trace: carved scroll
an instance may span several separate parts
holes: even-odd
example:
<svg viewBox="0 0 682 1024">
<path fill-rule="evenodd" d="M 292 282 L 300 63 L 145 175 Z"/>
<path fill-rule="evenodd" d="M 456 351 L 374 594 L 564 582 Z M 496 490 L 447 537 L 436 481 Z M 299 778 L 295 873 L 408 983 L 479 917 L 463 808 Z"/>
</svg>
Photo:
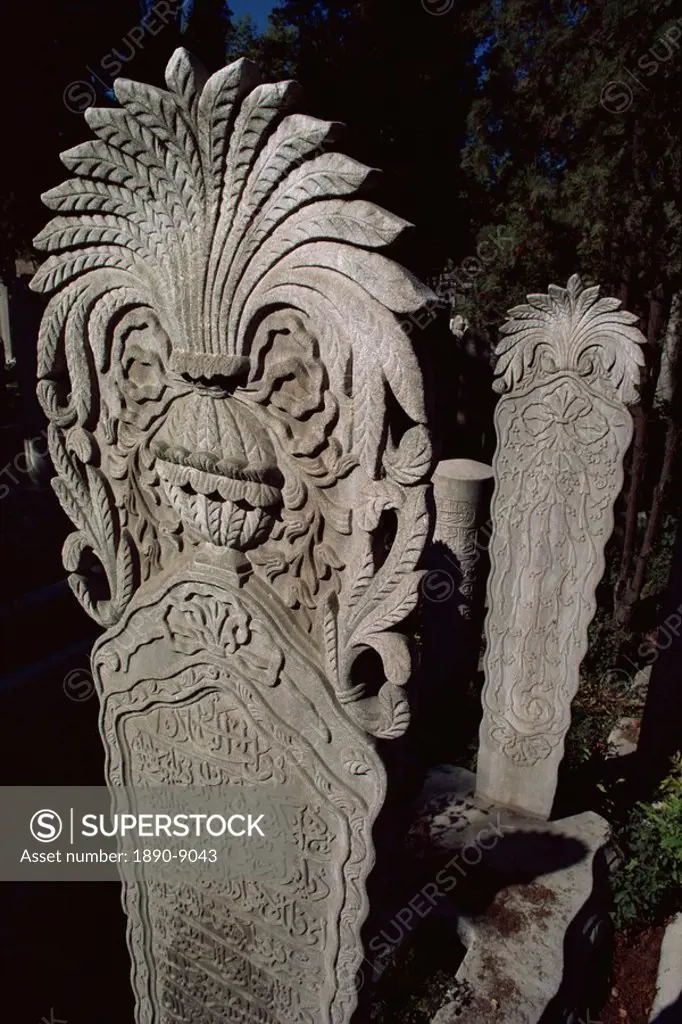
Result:
<svg viewBox="0 0 682 1024">
<path fill-rule="evenodd" d="M 348 1022 L 357 1001 L 352 979 L 361 958 L 359 931 L 366 912 L 365 881 L 373 860 L 370 828 L 384 798 L 383 778 L 371 737 L 398 737 L 410 718 L 404 689 L 413 669 L 410 648 L 399 626 L 416 605 L 422 572 L 417 567 L 429 530 L 425 492 L 432 461 L 419 366 L 399 318 L 431 299 L 430 291 L 379 251 L 400 236 L 407 223 L 357 196 L 371 169 L 328 149 L 338 126 L 295 112 L 300 93 L 295 83 L 262 84 L 255 66 L 242 59 L 209 78 L 189 54 L 179 49 L 167 66 L 167 91 L 118 78 L 114 86 L 120 109 L 89 109 L 86 117 L 97 138 L 62 155 L 75 177 L 43 197 L 57 214 L 35 243 L 52 253 L 33 280 L 34 289 L 53 293 L 40 332 L 38 393 L 49 420 L 58 498 L 77 528 L 63 548 L 71 586 L 87 611 L 108 630 L 96 653 L 110 782 L 135 776 L 154 760 L 159 733 L 181 736 L 193 714 L 211 717 L 211 745 L 221 730 L 252 728 L 288 778 L 300 781 L 302 806 L 318 806 L 329 833 L 329 869 L 341 903 L 323 902 L 316 920 L 328 938 L 315 946 L 307 995 L 293 955 L 286 984 L 289 1009 L 274 995 L 279 964 L 251 951 L 267 943 L 256 917 L 245 928 L 220 894 L 188 895 L 187 938 L 172 970 L 149 950 L 181 927 L 161 892 L 150 893 L 144 914 L 127 892 L 138 1024 L 166 1021 Z M 188 772 L 200 765 L 218 782 L 232 779 L 229 757 L 217 772 L 212 750 L 198 746 L 187 759 Z M 232 980 L 223 972 L 224 945 L 236 944 L 249 967 Z M 283 950 L 291 947 L 285 925 L 277 921 L 272 932 Z M 184 994 L 166 1006 L 164 992 L 181 985 Z M 322 721 L 320 734 L 305 732 L 313 713 Z M 210 933 L 193 931 L 210 912 Z M 125 654 L 141 638 L 141 654 Z"/>
<path fill-rule="evenodd" d="M 527 304 L 511 309 L 498 350 L 496 390 L 502 392 L 495 418 L 498 442 L 493 466 L 495 474 L 486 629 L 485 681 L 477 779 L 478 792 L 489 799 L 545 817 L 550 815 L 565 735 L 570 723 L 570 705 L 578 686 L 580 664 L 587 648 L 587 629 L 595 610 L 595 590 L 604 570 L 604 548 L 613 528 L 613 506 L 623 484 L 623 458 L 632 437 L 632 421 L 625 405 L 636 401 L 643 339 L 633 314 L 621 310 L 618 300 L 598 297 L 598 287 L 582 288 L 578 276 L 571 277 L 567 289 L 551 286 L 548 295 L 530 295 Z"/>
</svg>

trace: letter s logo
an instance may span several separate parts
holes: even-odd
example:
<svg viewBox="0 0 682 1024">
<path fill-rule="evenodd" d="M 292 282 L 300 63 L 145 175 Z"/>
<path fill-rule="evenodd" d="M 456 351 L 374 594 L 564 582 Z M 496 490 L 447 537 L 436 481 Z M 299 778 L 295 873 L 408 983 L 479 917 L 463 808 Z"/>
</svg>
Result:
<svg viewBox="0 0 682 1024">
<path fill-rule="evenodd" d="M 54 811 L 48 809 L 44 809 L 35 813 L 32 817 L 30 823 L 30 829 L 31 833 L 35 839 L 41 842 L 51 842 L 57 839 L 61 833 L 63 825 L 60 816 Z"/>
</svg>

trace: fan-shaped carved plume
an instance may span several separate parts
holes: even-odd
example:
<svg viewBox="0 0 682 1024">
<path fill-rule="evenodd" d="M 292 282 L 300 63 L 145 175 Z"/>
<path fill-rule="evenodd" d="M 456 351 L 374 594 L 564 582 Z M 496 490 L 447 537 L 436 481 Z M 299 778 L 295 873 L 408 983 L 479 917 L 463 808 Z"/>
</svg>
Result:
<svg viewBox="0 0 682 1024">
<path fill-rule="evenodd" d="M 599 298 L 598 286 L 583 288 L 578 275 L 572 275 L 566 289 L 550 284 L 547 295 L 535 294 L 528 295 L 528 303 L 509 309 L 509 319 L 501 329 L 502 340 L 498 343 L 495 390 L 504 392 L 527 386 L 530 379 L 538 383 L 530 371 L 536 366 L 550 374 L 564 369 L 595 381 L 600 380 L 626 404 L 636 401 L 640 367 L 645 362 L 639 347 L 645 340 L 636 325 L 638 317 L 621 309 L 620 301 L 613 298 Z"/>
<path fill-rule="evenodd" d="M 242 59 L 209 78 L 186 51 L 177 50 L 166 70 L 167 91 L 118 78 L 114 87 L 120 109 L 90 109 L 85 116 L 96 137 L 62 155 L 75 177 L 43 196 L 57 215 L 35 240 L 50 255 L 33 280 L 33 289 L 56 293 L 48 307 L 40 335 L 39 397 L 51 422 L 53 451 L 59 452 L 57 494 L 80 531 L 65 553 L 73 588 L 89 612 L 107 627 L 119 618 L 137 585 L 164 567 L 183 548 L 208 544 L 242 550 L 324 651 L 338 692 L 382 736 L 406 725 L 406 704 L 393 685 L 363 705 L 366 686 L 351 678 L 356 652 L 373 646 L 384 662 L 387 678 L 402 686 L 410 672 L 405 642 L 392 631 L 415 604 L 419 574 L 415 569 L 428 531 L 423 488 L 431 458 L 418 362 L 397 317 L 420 307 L 432 293 L 379 251 L 401 235 L 407 222 L 357 196 L 371 169 L 329 148 L 338 126 L 295 112 L 300 92 L 294 82 L 263 84 L 254 65 Z M 401 545 L 378 568 L 375 556 L 383 511 L 397 515 Z M 103 566 L 108 586 L 90 574 L 93 553 Z M 397 431 L 390 410 L 399 407 L 405 415 Z"/>
</svg>

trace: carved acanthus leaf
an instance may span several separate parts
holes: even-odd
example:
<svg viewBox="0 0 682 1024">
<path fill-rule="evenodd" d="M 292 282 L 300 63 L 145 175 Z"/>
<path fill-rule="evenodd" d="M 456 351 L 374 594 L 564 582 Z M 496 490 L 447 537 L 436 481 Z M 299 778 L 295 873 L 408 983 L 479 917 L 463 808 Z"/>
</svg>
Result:
<svg viewBox="0 0 682 1024">
<path fill-rule="evenodd" d="M 247 552 L 251 564 L 293 611 L 298 623 L 326 655 L 340 698 L 364 701 L 363 720 L 386 736 L 405 721 L 404 697 L 396 695 L 409 674 L 408 647 L 396 632 L 416 603 L 419 579 L 417 564 L 428 534 L 422 482 L 429 474 L 431 456 L 419 362 L 396 316 L 417 310 L 433 297 L 428 288 L 379 250 L 393 243 L 408 224 L 356 194 L 373 171 L 340 153 L 323 151 L 337 136 L 339 126 L 296 112 L 301 92 L 294 82 L 263 83 L 255 66 L 242 59 L 210 77 L 182 49 L 168 62 L 165 90 L 118 78 L 114 87 L 119 109 L 90 109 L 86 118 L 96 137 L 62 156 L 74 177 L 45 196 L 56 215 L 35 242 L 51 254 L 32 282 L 37 291 L 55 291 L 40 334 L 39 395 L 56 429 L 69 432 L 68 457 L 58 465 L 60 498 L 80 530 L 66 550 L 77 592 L 90 612 L 108 623 L 121 613 L 135 586 L 166 567 L 183 547 L 207 545 Z M 368 683 L 351 681 L 354 660 L 368 646 L 378 654 L 386 675 L 376 697 L 366 698 Z M 103 600 L 88 564 L 100 559 L 112 594 Z M 90 465 L 88 451 L 100 451 L 100 463 Z"/>
<path fill-rule="evenodd" d="M 636 401 L 639 369 L 645 361 L 639 347 L 646 341 L 637 326 L 638 317 L 622 309 L 619 300 L 611 298 L 599 298 L 599 287 L 583 288 L 578 275 L 572 275 L 566 289 L 552 285 L 547 295 L 533 294 L 528 296 L 528 303 L 509 309 L 509 319 L 501 329 L 502 340 L 498 343 L 495 389 L 501 392 L 523 389 L 529 380 L 536 384 L 538 376 L 562 371 L 573 372 L 601 384 L 627 404 Z"/>
</svg>

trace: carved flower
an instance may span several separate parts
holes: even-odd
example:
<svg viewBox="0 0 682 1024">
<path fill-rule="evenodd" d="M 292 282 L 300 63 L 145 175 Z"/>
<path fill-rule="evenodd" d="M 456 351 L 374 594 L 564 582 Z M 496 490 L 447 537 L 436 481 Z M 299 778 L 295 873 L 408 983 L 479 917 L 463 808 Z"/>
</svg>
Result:
<svg viewBox="0 0 682 1024">
<path fill-rule="evenodd" d="M 198 593 L 187 593 L 181 603 L 169 607 L 164 616 L 164 622 L 171 638 L 174 649 L 186 654 L 191 655 L 207 650 L 217 650 L 221 655 L 234 653 L 250 639 L 250 617 L 234 600 L 218 600 L 210 595 Z"/>
<path fill-rule="evenodd" d="M 608 433 L 608 424 L 602 415 L 574 385 L 564 382 L 548 394 L 544 402 L 529 404 L 523 412 L 522 417 L 525 427 L 536 440 L 554 446 L 569 447 L 590 445 Z"/>
</svg>

